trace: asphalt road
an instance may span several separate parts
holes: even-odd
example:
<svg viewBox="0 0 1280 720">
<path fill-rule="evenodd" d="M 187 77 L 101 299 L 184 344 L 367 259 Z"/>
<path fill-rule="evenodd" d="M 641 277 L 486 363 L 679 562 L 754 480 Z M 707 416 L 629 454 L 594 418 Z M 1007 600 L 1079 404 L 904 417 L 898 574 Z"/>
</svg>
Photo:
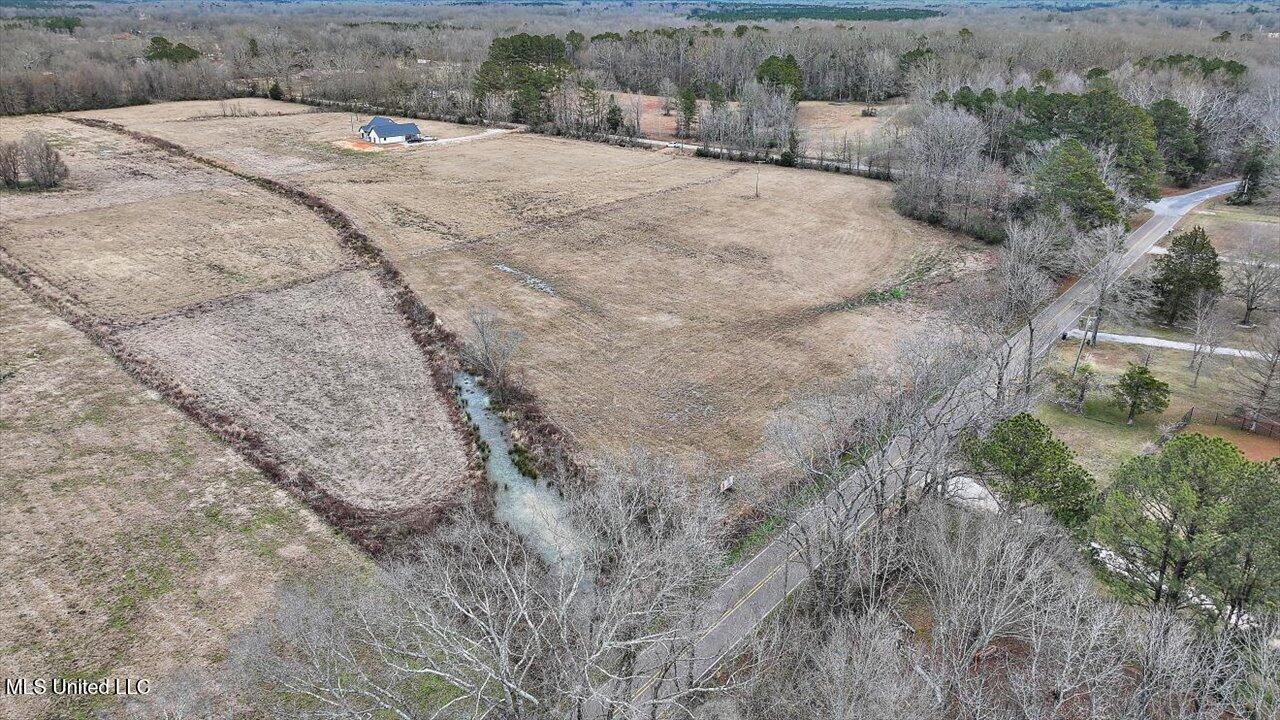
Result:
<svg viewBox="0 0 1280 720">
<path fill-rule="evenodd" d="M 668 651 L 655 648 L 641 655 L 636 667 L 646 668 L 645 677 L 633 690 L 633 702 L 644 703 L 672 696 L 677 691 L 677 681 L 700 681 L 712 673 L 722 659 L 752 634 L 762 621 L 808 578 L 809 569 L 797 561 L 797 553 L 781 540 L 774 540 L 748 561 L 736 569 L 728 579 L 710 594 L 696 622 L 698 640 L 692 653 L 673 658 Z M 1130 268 L 1164 237 L 1184 214 L 1201 202 L 1231 192 L 1236 183 L 1230 182 L 1158 201 L 1148 206 L 1154 216 L 1127 236 L 1124 266 Z M 1045 350 L 1065 332 L 1074 327 L 1081 315 L 1092 284 L 1086 279 L 1079 281 L 1041 311 L 1034 322 L 1036 351 Z M 1025 329 L 1010 339 L 1014 347 L 1025 352 L 1028 334 Z M 801 523 L 814 523 L 823 521 L 823 513 L 814 511 L 802 516 Z M 604 709 L 598 705 L 589 705 L 585 716 L 593 719 L 603 717 Z M 822 502 L 834 502 L 833 497 L 841 490 L 835 490 Z"/>
</svg>

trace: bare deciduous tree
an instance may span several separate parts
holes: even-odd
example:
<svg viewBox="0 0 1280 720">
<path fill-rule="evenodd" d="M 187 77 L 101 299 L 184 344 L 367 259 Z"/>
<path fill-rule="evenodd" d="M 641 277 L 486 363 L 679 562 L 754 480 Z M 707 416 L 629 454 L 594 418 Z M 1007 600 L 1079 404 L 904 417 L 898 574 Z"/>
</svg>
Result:
<svg viewBox="0 0 1280 720">
<path fill-rule="evenodd" d="M 549 564 L 512 532 L 467 505 L 408 554 L 381 566 L 367 584 L 328 584 L 285 592 L 276 615 L 262 621 L 235 649 L 232 667 L 273 716 L 434 718 L 454 715 L 520 717 L 579 716 L 588 706 L 628 715 L 680 701 L 693 690 L 686 678 L 636 701 L 636 689 L 644 677 L 676 670 L 675 659 L 685 657 L 695 636 L 691 619 L 703 594 L 724 568 L 717 531 L 723 524 L 718 503 L 660 461 L 634 454 L 602 469 L 598 484 L 570 503 L 576 547 Z"/>
<path fill-rule="evenodd" d="M 1243 303 L 1243 314 L 1240 325 L 1249 326 L 1254 313 L 1260 310 L 1271 310 L 1280 300 L 1280 239 L 1265 240 L 1255 236 L 1250 241 L 1243 257 L 1231 263 L 1228 268 L 1228 292 Z"/>
<path fill-rule="evenodd" d="M 1091 287 L 1088 302 L 1092 312 L 1093 321 L 1088 333 L 1089 344 L 1096 344 L 1098 332 L 1104 319 L 1123 319 L 1137 317 L 1150 308 L 1151 298 L 1147 283 L 1142 277 L 1126 276 L 1127 267 L 1124 261 L 1126 232 L 1121 225 L 1105 226 L 1079 237 L 1073 248 L 1073 261 L 1081 279 L 1091 281 Z"/>
<path fill-rule="evenodd" d="M 1215 356 L 1215 352 L 1221 344 L 1226 332 L 1227 321 L 1220 305 L 1218 295 L 1200 290 L 1193 302 L 1190 327 L 1192 333 L 1193 345 L 1188 367 L 1193 371 L 1192 387 L 1197 387 L 1199 378 L 1206 366 Z"/>
<path fill-rule="evenodd" d="M 1236 394 L 1251 425 L 1251 429 L 1256 428 L 1259 421 L 1265 418 L 1280 418 L 1280 328 L 1273 324 L 1260 334 L 1251 347 L 1251 355 L 1237 358 L 1235 363 L 1237 372 L 1234 385 Z"/>
<path fill-rule="evenodd" d="M 465 360 L 475 366 L 491 385 L 490 391 L 498 402 L 506 402 L 514 388 L 515 379 L 513 361 L 522 340 L 521 333 L 508 327 L 492 313 L 473 309 L 469 314 L 470 331 L 464 350 Z"/>
<path fill-rule="evenodd" d="M 21 142 L 21 157 L 23 169 L 30 180 L 38 187 L 46 189 L 56 187 L 67 178 L 69 171 L 58 152 L 41 136 L 35 133 L 28 133 Z"/>
<path fill-rule="evenodd" d="M 5 187 L 11 188 L 18 187 L 21 175 L 22 155 L 19 144 L 12 142 L 0 142 L 0 183 Z"/>
</svg>

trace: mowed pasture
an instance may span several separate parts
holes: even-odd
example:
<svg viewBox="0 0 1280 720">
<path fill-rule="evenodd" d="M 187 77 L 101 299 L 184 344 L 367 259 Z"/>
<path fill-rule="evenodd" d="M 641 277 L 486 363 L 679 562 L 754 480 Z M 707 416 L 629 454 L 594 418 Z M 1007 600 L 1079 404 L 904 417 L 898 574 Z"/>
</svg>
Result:
<svg viewBox="0 0 1280 720">
<path fill-rule="evenodd" d="M 1183 232 L 1197 225 L 1203 227 L 1213 245 L 1220 255 L 1229 259 L 1239 259 L 1251 253 L 1265 253 L 1280 259 L 1280 205 L 1270 198 L 1248 206 L 1232 206 L 1220 198 L 1204 204 L 1186 215 L 1179 223 L 1175 232 Z M 1160 244 L 1167 246 L 1170 242 L 1166 239 Z"/>
<path fill-rule="evenodd" d="M 106 327 L 121 341 L 127 361 L 173 392 L 193 400 L 211 426 L 279 462 L 282 478 L 311 492 L 312 487 L 356 510 L 405 511 L 421 521 L 455 497 L 467 480 L 468 445 L 449 398 L 435 385 L 427 359 L 389 296 L 359 260 L 339 246 L 337 232 L 313 212 L 254 183 L 106 129 L 88 128 L 57 117 L 0 120 L 0 136 L 17 136 L 35 127 L 56 143 L 72 173 L 65 188 L 49 192 L 6 192 L 0 232 L 0 251 L 15 266 L 44 278 L 69 308 Z M 163 104 L 146 115 L 184 126 L 200 112 L 218 113 L 217 102 L 196 105 L 196 115 Z M 252 119 L 270 125 L 281 117 L 260 114 Z M 314 503 L 330 503 L 313 493 Z"/>
<path fill-rule="evenodd" d="M 232 175 L 187 161 L 108 131 L 81 126 L 57 117 L 25 117 L 0 120 L 0 138 L 9 139 L 37 129 L 57 147 L 72 172 L 67 185 L 55 191 L 7 193 L 0 205 L 0 247 L 86 305 L 96 315 L 113 321 L 132 322 L 174 309 L 243 292 L 260 292 L 340 269 L 347 263 L 325 222 Z"/>
<path fill-rule="evenodd" d="M 986 254 L 956 236 L 898 216 L 890 206 L 890 185 L 864 179 L 795 169 L 760 167 L 760 198 L 755 197 L 756 167 L 518 133 L 408 152 L 337 157 L 329 168 L 287 174 L 287 180 L 335 203 L 385 249 L 425 304 L 440 314 L 448 327 L 464 335 L 470 310 L 489 309 L 524 335 L 517 364 L 552 419 L 591 454 L 642 445 L 696 464 L 704 460 L 725 468 L 762 468 L 767 424 L 777 411 L 811 388 L 882 363 L 896 338 L 909 333 L 928 312 L 930 281 L 909 287 L 906 300 L 862 304 L 866 291 L 892 288 L 923 272 L 942 279 L 984 266 Z M 207 134 L 186 123 L 151 124 L 143 108 L 96 113 L 215 157 L 296 155 L 266 132 L 270 119 L 229 117 L 201 124 L 223 126 Z M 324 126 L 334 120 L 318 114 L 298 116 Z"/>
<path fill-rule="evenodd" d="M 152 678 L 156 691 L 170 684 L 170 673 L 212 669 L 226 656 L 228 639 L 270 606 L 280 584 L 324 573 L 333 576 L 364 572 L 368 565 L 363 556 L 293 498 L 273 486 L 225 444 L 135 381 L 84 335 L 30 299 L 8 279 L 0 278 L 0 525 L 0 673 L 6 677 Z M 111 697 L 56 698 L 0 696 L 0 717 L 51 718 L 122 716 Z"/>
</svg>

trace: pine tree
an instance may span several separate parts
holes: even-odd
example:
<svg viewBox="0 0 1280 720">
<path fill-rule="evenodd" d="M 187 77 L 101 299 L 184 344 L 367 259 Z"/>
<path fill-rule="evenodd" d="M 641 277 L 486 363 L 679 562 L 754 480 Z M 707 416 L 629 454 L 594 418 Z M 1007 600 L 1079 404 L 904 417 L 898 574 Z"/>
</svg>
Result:
<svg viewBox="0 0 1280 720">
<path fill-rule="evenodd" d="M 1176 235 L 1172 240 L 1168 253 L 1157 258 L 1153 287 L 1157 302 L 1157 313 L 1170 325 L 1179 321 L 1188 310 L 1199 293 L 1204 292 L 1214 295 L 1221 294 L 1223 283 L 1218 256 L 1202 226 L 1195 226 L 1189 231 Z"/>
<path fill-rule="evenodd" d="M 1089 231 L 1108 225 L 1119 224 L 1122 220 L 1115 203 L 1115 194 L 1102 180 L 1093 156 L 1078 140 L 1068 139 L 1057 146 L 1049 153 L 1035 176 L 1035 185 L 1043 205 L 1052 212 L 1060 206 L 1066 207 L 1080 230 Z"/>
<path fill-rule="evenodd" d="M 1220 548 L 1224 526 L 1230 512 L 1228 501 L 1234 489 L 1251 467 L 1236 447 L 1221 439 L 1191 433 L 1174 438 L 1156 455 L 1138 456 L 1119 466 L 1103 506 L 1092 525 L 1094 539 L 1116 555 L 1127 567 L 1112 578 L 1118 590 L 1135 600 L 1176 608 L 1186 605 L 1195 582 L 1211 567 Z"/>
<path fill-rule="evenodd" d="M 1078 527 L 1087 521 L 1092 511 L 1094 495 L 1094 483 L 1088 472 L 1076 463 L 1071 452 L 1062 441 L 1054 437 L 1049 427 L 1028 413 L 1020 413 L 996 424 L 985 438 L 973 444 L 969 452 L 975 468 L 986 477 L 992 486 L 1012 506 L 1045 505 L 1054 517 L 1068 527 Z"/>
<path fill-rule="evenodd" d="M 1156 378 L 1146 366 L 1129 363 L 1126 372 L 1111 386 L 1113 394 L 1128 409 L 1126 422 L 1131 425 L 1138 414 L 1150 411 L 1162 411 L 1168 407 L 1169 402 L 1170 388 L 1168 384 Z"/>
<path fill-rule="evenodd" d="M 1200 128 L 1192 119 L 1187 109 L 1172 99 L 1167 98 L 1152 104 L 1150 112 L 1155 128 L 1157 145 L 1164 160 L 1166 173 L 1173 182 L 1180 187 L 1190 187 L 1208 166 L 1207 148 Z"/>
</svg>

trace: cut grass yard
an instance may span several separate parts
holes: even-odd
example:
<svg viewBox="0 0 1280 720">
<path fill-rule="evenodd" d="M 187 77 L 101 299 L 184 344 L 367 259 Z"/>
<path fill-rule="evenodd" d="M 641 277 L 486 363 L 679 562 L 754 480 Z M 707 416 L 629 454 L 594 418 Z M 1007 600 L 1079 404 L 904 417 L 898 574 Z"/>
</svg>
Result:
<svg viewBox="0 0 1280 720">
<path fill-rule="evenodd" d="M 1176 422 L 1193 406 L 1200 412 L 1230 412 L 1235 406 L 1231 399 L 1231 358 L 1219 357 L 1202 373 L 1197 387 L 1191 387 L 1193 372 L 1186 366 L 1191 356 L 1187 351 L 1151 348 L 1101 342 L 1095 348 L 1087 348 L 1083 362 L 1092 364 L 1105 384 L 1113 382 L 1125 371 L 1129 362 L 1140 364 L 1149 356 L 1148 366 L 1154 376 L 1170 384 L 1170 407 L 1164 412 L 1139 415 L 1133 425 L 1125 425 L 1127 410 L 1116 403 L 1105 389 L 1089 395 L 1083 415 L 1065 412 L 1051 403 L 1041 404 L 1036 413 L 1072 450 L 1081 464 L 1092 473 L 1101 486 L 1108 486 L 1114 469 L 1158 440 L 1162 427 Z M 1280 455 L 1280 441 L 1217 426 L 1210 426 L 1216 436 L 1240 441 L 1254 459 Z M 1050 358 L 1055 367 L 1070 370 L 1079 341 L 1059 342 Z"/>
</svg>

